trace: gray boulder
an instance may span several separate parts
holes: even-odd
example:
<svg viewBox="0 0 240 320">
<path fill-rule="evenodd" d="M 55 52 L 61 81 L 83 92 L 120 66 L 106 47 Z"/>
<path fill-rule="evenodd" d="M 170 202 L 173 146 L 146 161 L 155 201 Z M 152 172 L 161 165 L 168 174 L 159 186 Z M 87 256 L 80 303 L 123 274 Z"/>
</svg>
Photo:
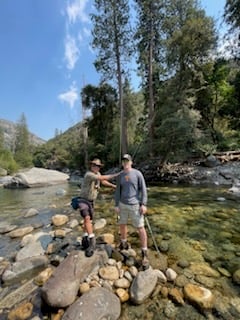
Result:
<svg viewBox="0 0 240 320">
<path fill-rule="evenodd" d="M 45 301 L 49 306 L 59 308 L 63 308 L 68 306 L 74 302 L 78 292 L 80 283 L 84 281 L 89 274 L 98 268 L 102 265 L 107 262 L 108 258 L 105 251 L 96 251 L 92 257 L 86 258 L 84 251 L 72 251 L 66 259 L 60 263 L 60 264 L 53 274 L 49 279 L 44 285 L 42 289 L 42 296 Z"/>
<path fill-rule="evenodd" d="M 132 302 L 136 304 L 140 304 L 142 303 L 150 296 L 154 289 L 157 283 L 158 279 L 158 276 L 156 271 L 151 268 L 150 268 L 145 271 L 140 271 L 134 279 L 130 288 L 130 297 Z"/>
<path fill-rule="evenodd" d="M 62 320 L 78 320 L 82 319 L 87 320 L 100 320 L 105 319 L 112 320 L 116 320 L 119 318 L 121 311 L 121 304 L 119 299 L 114 293 L 104 288 L 100 287 L 98 288 L 92 288 L 87 292 L 82 295 L 79 299 L 70 306 L 64 314 Z"/>
<path fill-rule="evenodd" d="M 18 173 L 14 176 L 8 182 L 4 184 L 4 188 L 11 188 L 9 189 L 18 188 L 22 188 L 39 187 L 53 185 L 65 182 L 67 182 L 69 178 L 69 175 L 55 170 L 51 170 L 40 168 L 36 168 L 34 167 L 29 170 L 26 170 Z"/>
</svg>

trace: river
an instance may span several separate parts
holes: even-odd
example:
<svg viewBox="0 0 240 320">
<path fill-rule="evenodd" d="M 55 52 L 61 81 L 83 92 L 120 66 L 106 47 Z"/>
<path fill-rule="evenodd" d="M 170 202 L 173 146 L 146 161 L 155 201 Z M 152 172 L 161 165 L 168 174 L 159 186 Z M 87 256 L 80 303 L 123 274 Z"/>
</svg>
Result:
<svg viewBox="0 0 240 320">
<path fill-rule="evenodd" d="M 221 259 L 216 262 L 215 267 L 221 267 L 233 271 L 232 261 L 240 256 L 240 234 L 239 230 L 240 220 L 240 197 L 237 197 L 228 192 L 228 187 L 214 186 L 207 187 L 174 185 L 148 186 L 148 219 L 151 231 L 148 228 L 149 238 L 149 244 L 153 252 L 156 248 L 154 246 L 153 237 L 159 245 L 163 239 L 170 235 L 177 236 L 183 240 L 196 246 L 196 250 L 205 251 L 205 255 L 221 255 Z M 72 210 L 69 205 L 71 197 L 78 194 L 78 188 L 76 184 L 70 184 L 66 184 L 42 188 L 37 188 L 14 190 L 0 188 L 0 227 L 7 223 L 23 226 L 33 224 L 42 224 L 45 229 L 49 228 L 52 215 L 58 213 L 70 214 Z M 105 189 L 104 189 L 96 203 L 95 212 L 96 219 L 101 218 L 105 218 L 108 222 L 103 232 L 111 232 L 117 234 L 116 221 L 116 216 L 113 209 L 114 205 L 113 198 L 113 194 Z M 17 244 L 16 240 L 11 240 L 5 235 L 0 235 L 0 257 L 9 256 L 16 250 Z M 36 208 L 40 213 L 36 216 L 27 218 L 23 218 L 24 214 L 31 208 Z M 135 233 L 130 233 L 130 242 L 139 243 Z"/>
</svg>

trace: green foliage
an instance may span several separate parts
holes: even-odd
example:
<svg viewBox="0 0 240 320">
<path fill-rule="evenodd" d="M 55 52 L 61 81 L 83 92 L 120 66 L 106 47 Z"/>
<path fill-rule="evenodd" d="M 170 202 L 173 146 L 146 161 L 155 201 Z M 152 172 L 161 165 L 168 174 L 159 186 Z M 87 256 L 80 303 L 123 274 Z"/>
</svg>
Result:
<svg viewBox="0 0 240 320">
<path fill-rule="evenodd" d="M 60 169 L 67 168 L 72 169 L 84 167 L 84 151 L 82 134 L 81 133 L 82 125 L 83 124 L 79 123 L 62 134 L 59 134 L 54 138 L 49 141 L 43 145 L 36 147 L 33 153 L 33 162 L 36 167 L 41 167 L 62 170 Z"/>
<path fill-rule="evenodd" d="M 97 14 L 92 14 L 93 28 L 92 35 L 93 33 L 93 43 L 92 41 L 93 48 L 97 49 L 97 57 L 95 64 L 96 69 L 101 72 L 104 80 L 117 80 L 117 76 L 120 76 L 119 71 L 123 71 L 123 66 L 129 59 L 132 48 L 128 38 L 131 37 L 131 29 L 129 23 L 129 16 L 130 12 L 128 0 L 111 1 L 113 0 L 95 0 L 94 3 Z M 119 70 L 120 67 L 122 70 Z"/>
<path fill-rule="evenodd" d="M 20 167 L 28 167 L 32 165 L 32 156 L 30 150 L 31 147 L 29 141 L 29 134 L 26 121 L 26 118 L 24 114 L 22 114 L 18 123 L 16 131 L 16 139 L 14 157 L 15 161 L 19 164 Z"/>
<path fill-rule="evenodd" d="M 129 21 L 130 17 L 129 1 L 125 0 L 114 1 L 110 0 L 95 0 L 94 2 L 97 14 L 92 14 L 93 28 L 92 34 L 93 36 L 93 46 L 97 51 L 97 57 L 95 63 L 96 70 L 102 74 L 103 81 L 112 80 L 114 84 L 117 84 L 119 100 L 118 100 L 120 115 L 119 113 L 120 123 L 120 146 L 123 153 L 127 152 L 127 132 L 124 119 L 125 111 L 125 107 L 123 101 L 123 77 L 128 74 L 127 69 L 132 53 L 132 45 L 129 39 L 131 36 L 131 29 Z"/>
<path fill-rule="evenodd" d="M 16 162 L 13 157 L 12 153 L 8 150 L 4 149 L 1 149 L 0 152 L 0 168 L 2 168 L 6 170 L 8 174 L 12 174 L 18 170 L 18 166 Z"/>
</svg>

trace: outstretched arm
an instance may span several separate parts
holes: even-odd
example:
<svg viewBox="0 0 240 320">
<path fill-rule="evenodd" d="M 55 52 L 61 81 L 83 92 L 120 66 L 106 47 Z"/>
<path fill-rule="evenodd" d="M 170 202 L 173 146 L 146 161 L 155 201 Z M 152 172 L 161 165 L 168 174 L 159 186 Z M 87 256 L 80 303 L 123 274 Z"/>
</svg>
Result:
<svg viewBox="0 0 240 320">
<path fill-rule="evenodd" d="M 97 177 L 97 179 L 101 181 L 101 183 L 105 184 L 102 182 L 104 181 L 108 182 L 105 180 L 110 180 L 118 176 L 119 174 L 120 173 L 116 173 L 114 174 L 104 175 L 100 175 L 100 173 Z"/>
<path fill-rule="evenodd" d="M 101 181 L 102 185 L 103 185 L 107 187 L 113 187 L 111 188 L 116 189 L 116 185 L 106 180 L 103 180 Z"/>
</svg>

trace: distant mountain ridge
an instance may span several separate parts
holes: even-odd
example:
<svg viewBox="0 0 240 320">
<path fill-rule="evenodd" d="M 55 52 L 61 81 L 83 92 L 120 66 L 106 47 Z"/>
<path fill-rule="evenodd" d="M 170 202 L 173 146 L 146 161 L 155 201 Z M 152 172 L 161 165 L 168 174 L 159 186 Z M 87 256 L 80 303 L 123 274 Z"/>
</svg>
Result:
<svg viewBox="0 0 240 320">
<path fill-rule="evenodd" d="M 14 143 L 16 136 L 16 132 L 17 124 L 13 122 L 4 119 L 0 119 L 0 128 L 3 132 L 4 136 L 4 144 L 7 149 L 13 149 L 11 148 L 14 144 Z M 46 143 L 46 141 L 40 138 L 34 134 L 30 132 L 29 133 L 29 139 L 31 144 L 35 146 L 40 145 Z"/>
</svg>

